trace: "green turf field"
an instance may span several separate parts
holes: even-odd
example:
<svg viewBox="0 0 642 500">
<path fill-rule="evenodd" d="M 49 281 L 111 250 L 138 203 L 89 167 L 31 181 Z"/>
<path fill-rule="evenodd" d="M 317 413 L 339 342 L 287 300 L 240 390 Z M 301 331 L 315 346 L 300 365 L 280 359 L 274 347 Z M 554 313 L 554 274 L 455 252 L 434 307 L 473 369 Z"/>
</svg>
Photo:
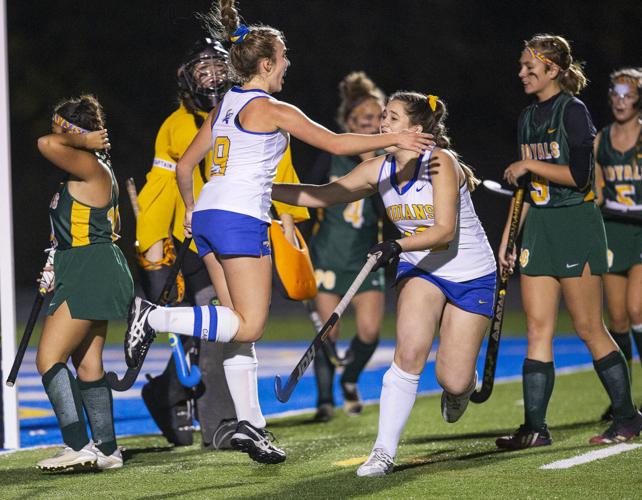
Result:
<svg viewBox="0 0 642 500">
<path fill-rule="evenodd" d="M 311 339 L 313 334 L 313 328 L 302 307 L 295 304 L 293 307 L 295 312 L 291 315 L 281 316 L 273 315 L 269 318 L 263 340 L 272 341 L 289 341 Z M 504 319 L 503 334 L 507 336 L 523 336 L 526 329 L 524 312 L 520 311 L 506 311 Z M 126 326 L 125 322 L 114 321 L 109 324 L 107 344 L 122 344 Z M 342 319 L 343 338 L 349 340 L 356 330 L 354 315 L 349 311 Z M 381 331 L 383 338 L 394 338 L 395 326 L 395 314 L 387 314 L 384 319 Z M 565 334 L 572 332 L 572 326 L 569 315 L 565 310 L 560 310 L 558 325 L 558 333 Z M 36 346 L 42 329 L 42 321 L 35 328 L 30 342 L 30 346 Z M 18 339 L 22 334 L 25 325 L 18 325 Z"/>
<path fill-rule="evenodd" d="M 158 435 L 121 439 L 120 444 L 126 447 L 124 469 L 106 472 L 44 475 L 34 468 L 35 462 L 53 453 L 52 449 L 29 450 L 0 457 L 0 498 L 285 498 L 512 498 L 614 498 L 639 498 L 642 479 L 642 448 L 565 470 L 540 470 L 542 465 L 598 449 L 587 444 L 589 438 L 606 427 L 597 420 L 608 401 L 593 371 L 558 376 L 548 416 L 554 440 L 553 446 L 515 452 L 499 452 L 494 445 L 494 437 L 514 429 L 522 419 L 521 385 L 517 383 L 498 385 L 490 401 L 480 406 L 472 405 L 459 423 L 447 425 L 440 418 L 438 396 L 418 398 L 402 441 L 395 473 L 383 478 L 356 478 L 355 469 L 369 451 L 375 438 L 378 406 L 369 406 L 361 418 L 350 418 L 340 415 L 329 424 L 308 424 L 309 415 L 272 420 L 269 425 L 288 454 L 288 460 L 282 465 L 261 465 L 251 462 L 245 455 L 234 452 L 205 452 L 196 445 L 172 450 Z M 642 399 L 642 372 L 636 367 L 634 392 L 638 401 Z"/>
</svg>

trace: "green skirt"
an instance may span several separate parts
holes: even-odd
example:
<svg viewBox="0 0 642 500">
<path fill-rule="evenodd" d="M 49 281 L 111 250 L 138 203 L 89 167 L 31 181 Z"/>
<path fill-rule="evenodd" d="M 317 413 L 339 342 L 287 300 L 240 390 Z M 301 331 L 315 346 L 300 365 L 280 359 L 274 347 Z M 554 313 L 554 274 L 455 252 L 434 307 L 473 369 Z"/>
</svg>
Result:
<svg viewBox="0 0 642 500">
<path fill-rule="evenodd" d="M 72 318 L 76 319 L 97 320 L 123 319 L 127 316 L 129 304 L 133 298 L 133 281 L 125 259 L 121 251 L 115 244 L 103 243 L 56 251 L 54 259 L 55 286 L 54 293 L 47 314 L 52 315 L 62 303 L 67 302 Z"/>
<path fill-rule="evenodd" d="M 626 274 L 629 269 L 634 266 L 642 263 L 642 226 L 640 225 L 618 222 L 607 220 L 605 224 L 608 248 L 608 273 Z"/>
<path fill-rule="evenodd" d="M 587 262 L 593 275 L 601 275 L 607 272 L 607 250 L 604 224 L 598 207 L 592 202 L 586 202 L 579 205 L 550 208 L 530 207 L 526 217 L 519 261 L 521 274 L 532 276 L 575 277 L 581 276 Z"/>
</svg>

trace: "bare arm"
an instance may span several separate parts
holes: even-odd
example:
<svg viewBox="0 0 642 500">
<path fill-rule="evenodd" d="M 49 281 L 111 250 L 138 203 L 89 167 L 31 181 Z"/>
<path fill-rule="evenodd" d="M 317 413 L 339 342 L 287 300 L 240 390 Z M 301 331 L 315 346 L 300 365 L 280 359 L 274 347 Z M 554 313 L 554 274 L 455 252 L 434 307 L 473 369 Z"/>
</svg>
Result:
<svg viewBox="0 0 642 500">
<path fill-rule="evenodd" d="M 403 251 L 412 251 L 423 250 L 438 247 L 450 243 L 454 238 L 456 231 L 460 176 L 460 169 L 457 161 L 449 151 L 440 150 L 433 155 L 434 166 L 431 164 L 431 175 L 434 197 L 434 212 L 435 220 L 434 224 L 425 230 L 414 235 L 397 240 Z"/>
<path fill-rule="evenodd" d="M 344 176 L 332 182 L 322 185 L 298 184 L 273 184 L 272 199 L 285 203 L 312 208 L 322 208 L 341 203 L 349 203 L 362 199 L 375 193 L 379 171 L 377 167 L 383 161 L 381 156 L 364 162 Z"/>
<path fill-rule="evenodd" d="M 186 215 L 192 211 L 195 203 L 193 192 L 193 170 L 205 156 L 211 147 L 211 131 L 212 121 L 218 109 L 218 106 L 212 110 L 189 146 L 177 163 L 176 172 L 178 188 L 186 208 Z"/>
<path fill-rule="evenodd" d="M 92 150 L 104 150 L 110 148 L 107 131 L 103 129 L 85 134 L 53 133 L 39 138 L 37 144 L 42 155 L 58 167 L 81 180 L 86 181 L 105 175 L 104 169 L 97 162 Z"/>
<path fill-rule="evenodd" d="M 277 101 L 257 100 L 267 102 L 257 103 L 257 107 L 262 105 L 269 114 L 276 127 L 289 133 L 308 144 L 336 155 L 353 155 L 373 151 L 391 146 L 397 146 L 401 148 L 417 152 L 421 152 L 434 143 L 431 139 L 433 135 L 408 131 L 397 133 L 368 135 L 347 133 L 343 134 L 337 134 L 310 119 L 298 108 L 289 104 Z"/>
<path fill-rule="evenodd" d="M 513 162 L 504 172 L 504 179 L 511 184 L 517 186 L 519 178 L 529 172 L 555 183 L 566 186 L 577 187 L 569 166 L 556 164 L 530 159 Z"/>
</svg>

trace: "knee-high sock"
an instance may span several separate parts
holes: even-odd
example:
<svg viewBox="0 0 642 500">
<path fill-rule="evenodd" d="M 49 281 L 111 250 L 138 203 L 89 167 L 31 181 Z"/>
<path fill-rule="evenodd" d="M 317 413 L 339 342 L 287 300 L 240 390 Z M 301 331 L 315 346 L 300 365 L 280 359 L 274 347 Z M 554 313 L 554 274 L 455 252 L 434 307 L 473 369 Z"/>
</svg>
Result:
<svg viewBox="0 0 642 500">
<path fill-rule="evenodd" d="M 148 315 L 148 321 L 152 328 L 158 332 L 170 332 L 182 335 L 191 335 L 206 341 L 227 343 L 232 341 L 238 331 L 240 324 L 238 317 L 231 309 L 221 306 L 206 305 L 202 306 L 169 308 L 158 307 Z"/>
<path fill-rule="evenodd" d="M 317 351 L 314 361 L 314 371 L 318 393 L 317 406 L 324 404 L 330 404 L 334 405 L 333 390 L 333 386 L 335 371 L 335 367 L 330 361 L 324 349 L 322 348 Z"/>
<path fill-rule="evenodd" d="M 628 366 L 629 372 L 629 376 L 632 377 L 632 346 L 631 337 L 629 332 L 620 333 L 609 330 L 612 337 L 618 346 L 624 357 Z"/>
<path fill-rule="evenodd" d="M 265 428 L 266 422 L 261 410 L 258 395 L 257 368 L 258 363 L 253 343 L 236 343 L 226 345 L 225 348 L 223 365 L 228 386 L 234 405 L 238 421 L 247 421 L 255 427 Z"/>
<path fill-rule="evenodd" d="M 546 426 L 546 415 L 547 409 L 553 390 L 555 377 L 554 362 L 543 362 L 526 358 L 523 364 L 523 388 L 524 400 L 525 422 L 530 429 L 536 431 L 542 431 Z"/>
<path fill-rule="evenodd" d="M 642 324 L 637 324 L 632 326 L 631 331 L 638 353 L 638 357 L 641 363 L 642 361 Z"/>
<path fill-rule="evenodd" d="M 610 398 L 613 416 L 614 420 L 624 420 L 635 416 L 636 410 L 632 399 L 630 382 L 628 368 L 624 357 L 620 351 L 614 351 L 599 360 L 594 360 L 594 367 L 600 379 Z"/>
<path fill-rule="evenodd" d="M 378 339 L 373 343 L 364 343 L 355 335 L 352 340 L 349 351 L 353 354 L 354 358 L 352 362 L 346 366 L 343 374 L 341 378 L 341 383 L 357 383 L 359 377 L 364 368 L 376 350 L 378 343 Z"/>
<path fill-rule="evenodd" d="M 415 402 L 418 386 L 419 376 L 405 372 L 393 362 L 390 368 L 383 377 L 383 386 L 380 401 L 380 409 L 378 435 L 375 443 L 374 448 L 381 448 L 391 456 L 395 457 L 400 437 Z"/>
<path fill-rule="evenodd" d="M 117 448 L 114 426 L 113 411 L 113 402 L 111 389 L 104 376 L 98 380 L 91 382 L 87 382 L 77 379 L 79 389 L 82 400 L 89 422 L 93 439 L 100 451 L 106 455 L 111 455 Z"/>
<path fill-rule="evenodd" d="M 80 392 L 76 380 L 65 363 L 55 363 L 42 377 L 42 382 L 55 413 L 60 427 L 63 439 L 66 445 L 77 451 L 83 448 L 90 441 L 87 433 Z"/>
</svg>

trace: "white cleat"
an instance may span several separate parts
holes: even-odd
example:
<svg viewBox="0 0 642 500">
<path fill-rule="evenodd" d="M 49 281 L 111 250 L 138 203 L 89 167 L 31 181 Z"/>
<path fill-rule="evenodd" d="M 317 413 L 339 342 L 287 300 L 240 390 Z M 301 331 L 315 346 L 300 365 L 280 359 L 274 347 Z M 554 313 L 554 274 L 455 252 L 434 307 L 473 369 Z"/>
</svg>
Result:
<svg viewBox="0 0 642 500">
<path fill-rule="evenodd" d="M 121 468 L 123 467 L 123 459 L 120 446 L 114 451 L 111 455 L 107 456 L 96 446 L 94 446 L 94 451 L 97 457 L 96 468 L 100 470 L 105 470 Z"/>
<path fill-rule="evenodd" d="M 470 397 L 476 388 L 478 379 L 477 371 L 475 371 L 473 382 L 468 390 L 462 394 L 456 395 L 451 394 L 446 391 L 442 391 L 441 402 L 442 418 L 448 423 L 453 423 L 459 420 L 465 411 L 469 403 Z"/>
<path fill-rule="evenodd" d="M 69 447 L 65 447 L 58 451 L 53 457 L 39 461 L 36 466 L 41 470 L 46 471 L 64 471 L 71 470 L 92 469 L 96 464 L 97 460 L 97 456 L 93 449 L 93 444 L 90 442 L 80 450 L 76 451 Z"/>
<path fill-rule="evenodd" d="M 394 467 L 394 458 L 388 454 L 381 448 L 375 448 L 371 453 L 367 461 L 358 468 L 357 472 L 357 476 L 362 477 L 378 477 L 383 476 L 392 472 Z"/>
</svg>

